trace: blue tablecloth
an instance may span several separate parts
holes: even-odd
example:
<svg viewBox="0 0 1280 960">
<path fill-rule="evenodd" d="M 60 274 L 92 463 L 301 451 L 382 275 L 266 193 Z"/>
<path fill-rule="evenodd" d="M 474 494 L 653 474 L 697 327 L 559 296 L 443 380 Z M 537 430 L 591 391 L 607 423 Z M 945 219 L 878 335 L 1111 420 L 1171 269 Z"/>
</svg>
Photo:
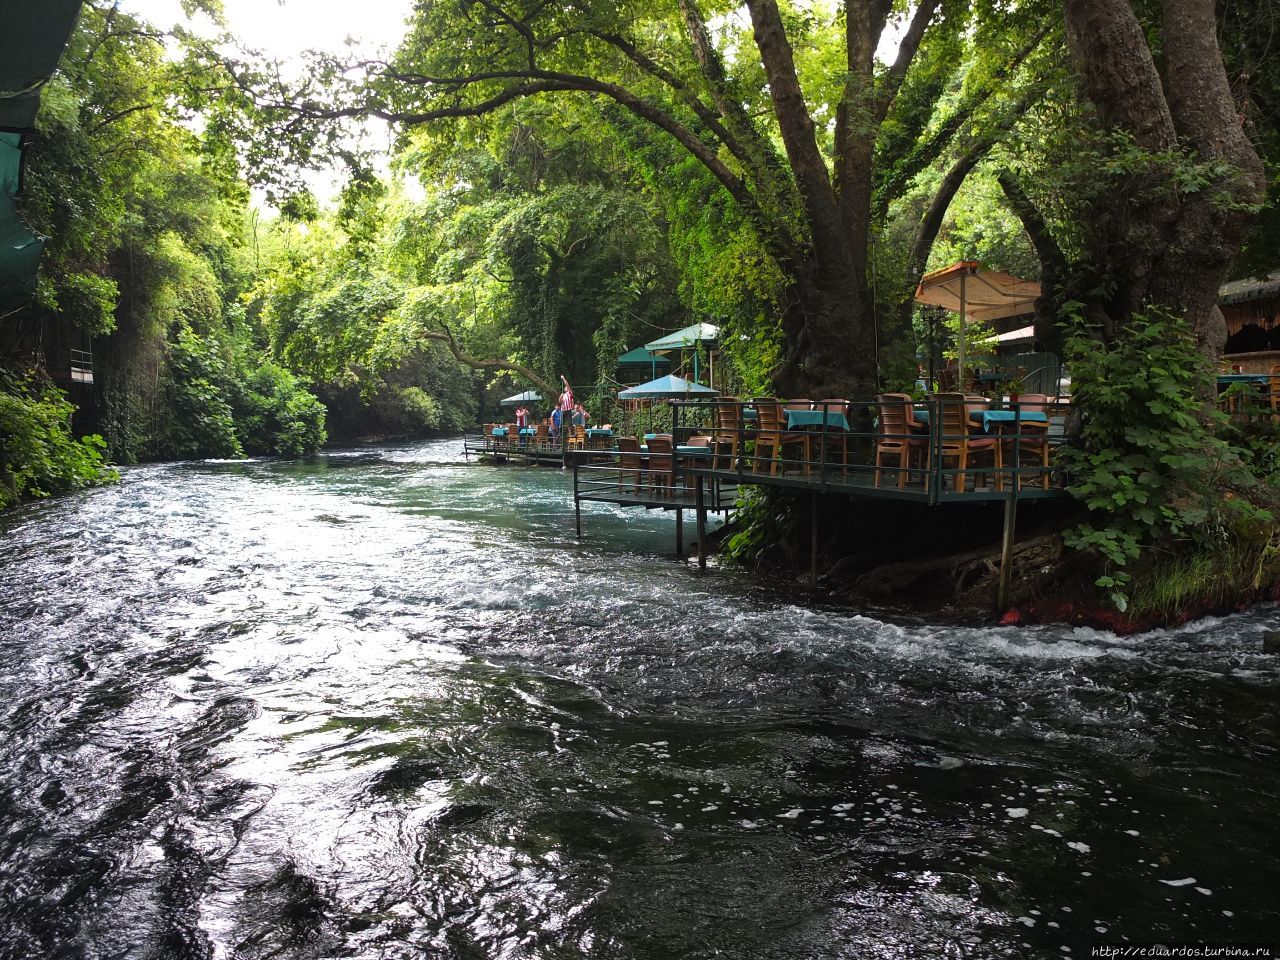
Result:
<svg viewBox="0 0 1280 960">
<path fill-rule="evenodd" d="M 836 411 L 822 411 L 786 410 L 787 430 L 793 430 L 801 427 L 818 426 L 832 427 L 846 431 L 850 431 L 850 426 L 844 413 Z"/>
<path fill-rule="evenodd" d="M 1218 387 L 1222 387 L 1237 383 L 1267 384 L 1270 380 L 1270 375 L 1265 373 L 1233 373 L 1229 374 L 1218 374 L 1217 379 Z"/>
<path fill-rule="evenodd" d="M 1015 413 L 1011 410 L 984 410 L 971 413 L 969 419 L 980 424 L 984 430 L 989 432 L 993 423 L 1012 423 L 1015 419 Z M 1048 418 L 1045 413 L 1034 411 L 1020 411 L 1017 419 L 1027 423 L 1048 423 Z M 926 409 L 913 410 L 913 418 L 919 423 L 930 423 L 930 411 Z"/>
<path fill-rule="evenodd" d="M 591 437 L 612 437 L 613 433 L 612 429 L 602 428 L 589 428 L 585 431 L 585 435 Z"/>
<path fill-rule="evenodd" d="M 491 435 L 494 437 L 506 437 L 508 433 L 507 428 L 493 428 L 491 431 Z"/>
<path fill-rule="evenodd" d="M 536 435 L 536 428 L 530 427 L 519 428 L 519 434 L 523 436 L 532 436 Z"/>
<path fill-rule="evenodd" d="M 985 410 L 976 412 L 970 415 L 970 419 L 980 422 L 985 431 L 990 432 L 992 424 L 1012 423 L 1016 420 L 1027 423 L 1048 423 L 1048 417 L 1044 412 L 1030 411 L 995 410 Z"/>
<path fill-rule="evenodd" d="M 676 451 L 682 455 L 693 456 L 711 456 L 712 452 L 708 447 L 680 445 L 676 447 Z"/>
</svg>

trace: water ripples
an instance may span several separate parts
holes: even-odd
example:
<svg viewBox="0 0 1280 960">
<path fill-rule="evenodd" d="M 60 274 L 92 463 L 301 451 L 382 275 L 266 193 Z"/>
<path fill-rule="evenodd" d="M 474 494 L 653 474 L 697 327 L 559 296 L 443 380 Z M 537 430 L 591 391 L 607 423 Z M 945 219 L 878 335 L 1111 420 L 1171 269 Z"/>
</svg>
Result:
<svg viewBox="0 0 1280 960">
<path fill-rule="evenodd" d="M 1097 940 L 1268 939 L 1280 926 L 1274 899 L 1280 668 L 1259 652 L 1259 633 L 1280 623 L 1273 609 L 1134 638 L 1069 628 L 990 629 L 889 624 L 865 615 L 797 603 L 776 587 L 726 572 L 702 578 L 672 559 L 670 518 L 594 504 L 586 509 L 587 542 L 574 543 L 566 477 L 558 471 L 459 464 L 453 442 L 335 455 L 301 463 L 191 463 L 128 469 L 120 486 L 21 509 L 0 521 L 0 955 L 18 957 L 735 957 L 1080 956 Z"/>
</svg>

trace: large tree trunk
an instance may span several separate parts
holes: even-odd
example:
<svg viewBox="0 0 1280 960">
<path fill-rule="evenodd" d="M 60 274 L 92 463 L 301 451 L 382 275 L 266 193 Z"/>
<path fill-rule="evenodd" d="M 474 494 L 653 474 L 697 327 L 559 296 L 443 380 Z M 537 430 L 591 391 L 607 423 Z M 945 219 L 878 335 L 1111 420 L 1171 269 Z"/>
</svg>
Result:
<svg viewBox="0 0 1280 960">
<path fill-rule="evenodd" d="M 782 323 L 788 359 L 771 375 L 779 396 L 816 399 L 843 398 L 866 399 L 876 392 L 876 357 L 870 333 L 873 329 L 868 288 L 850 271 L 824 271 L 816 258 L 801 265 L 792 273 L 782 306 Z"/>
<path fill-rule="evenodd" d="M 1105 126 L 1127 133 L 1137 146 L 1156 156 L 1182 148 L 1213 172 L 1214 182 L 1193 193 L 1179 194 L 1174 190 L 1172 162 L 1156 158 L 1144 172 L 1130 176 L 1095 219 L 1089 257 L 1095 267 L 1076 278 L 1082 295 L 1107 337 L 1112 337 L 1132 314 L 1152 304 L 1185 316 L 1206 353 L 1216 356 L 1225 337 L 1216 305 L 1218 289 L 1237 254 L 1266 184 L 1260 159 L 1242 130 L 1216 40 L 1215 0 L 1165 0 L 1163 30 L 1164 78 L 1157 69 L 1145 32 L 1128 0 L 1065 0 L 1067 39 L 1079 68 L 1082 87 Z M 1083 293 L 1097 288 L 1113 291 L 1105 297 Z"/>
</svg>

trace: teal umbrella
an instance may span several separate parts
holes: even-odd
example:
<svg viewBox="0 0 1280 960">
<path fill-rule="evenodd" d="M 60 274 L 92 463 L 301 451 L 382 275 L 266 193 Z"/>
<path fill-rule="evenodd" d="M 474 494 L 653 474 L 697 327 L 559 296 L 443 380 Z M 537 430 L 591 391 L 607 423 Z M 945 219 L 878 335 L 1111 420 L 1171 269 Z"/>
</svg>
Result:
<svg viewBox="0 0 1280 960">
<path fill-rule="evenodd" d="M 678 399 L 688 397 L 707 397 L 719 395 L 719 391 L 674 375 L 667 375 L 644 384 L 618 391 L 619 400 Z"/>
<path fill-rule="evenodd" d="M 528 403 L 540 401 L 543 398 L 535 391 L 530 390 L 501 400 L 500 406 L 517 406 Z"/>
</svg>

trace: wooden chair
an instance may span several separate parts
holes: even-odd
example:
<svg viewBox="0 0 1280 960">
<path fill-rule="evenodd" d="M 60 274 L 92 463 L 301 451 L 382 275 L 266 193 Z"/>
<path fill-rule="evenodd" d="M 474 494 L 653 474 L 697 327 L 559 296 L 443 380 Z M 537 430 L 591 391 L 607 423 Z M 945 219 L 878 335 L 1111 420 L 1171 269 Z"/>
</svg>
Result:
<svg viewBox="0 0 1280 960">
<path fill-rule="evenodd" d="M 1009 453 L 1002 452 L 1002 458 L 1011 466 L 1013 461 L 1010 457 L 1016 444 L 1020 446 L 1019 465 L 1028 465 L 1028 455 L 1032 455 L 1042 468 L 1041 485 L 1046 490 L 1050 485 L 1050 450 L 1048 441 L 1049 425 L 1046 418 L 1046 422 L 1024 421 L 1009 424 L 1009 433 L 1001 440 Z M 1049 396 L 1042 394 L 1027 394 L 1020 397 L 1018 405 L 1021 413 L 1037 412 L 1048 414 Z M 1016 489 L 1021 489 L 1021 475 L 1015 478 Z"/>
<path fill-rule="evenodd" d="M 684 446 L 693 448 L 706 449 L 711 449 L 711 437 L 707 435 L 695 435 L 688 438 Z M 691 475 L 685 475 L 685 489 L 689 491 L 693 491 L 695 484 L 695 478 Z M 692 461 L 696 464 L 705 465 L 709 460 L 704 459 Z"/>
<path fill-rule="evenodd" d="M 765 459 L 764 451 L 769 450 L 768 460 L 771 475 L 776 475 L 779 461 L 783 459 L 785 447 L 798 444 L 802 449 L 802 460 L 804 472 L 807 476 L 811 471 L 811 447 L 812 433 L 786 430 L 783 404 L 774 398 L 755 398 L 752 403 L 757 412 L 757 427 L 755 435 L 755 455 L 752 461 L 752 469 L 755 473 Z"/>
<path fill-rule="evenodd" d="M 549 426 L 545 423 L 539 423 L 536 427 L 536 432 L 533 438 L 535 449 L 542 450 L 547 449 L 550 445 Z"/>
<path fill-rule="evenodd" d="M 874 486 L 880 487 L 882 472 L 887 461 L 897 460 L 897 485 L 899 489 L 905 488 L 913 458 L 918 466 L 923 465 L 928 441 L 926 436 L 912 436 L 921 432 L 921 427 L 914 422 L 912 398 L 904 392 L 878 395 L 879 421 L 875 460 Z"/>
<path fill-rule="evenodd" d="M 648 439 L 648 465 L 646 470 L 647 482 L 655 492 L 668 497 L 672 491 L 674 472 L 673 443 L 671 435 L 665 434 Z"/>
<path fill-rule="evenodd" d="M 733 470 L 736 466 L 738 454 L 743 436 L 743 424 L 742 405 L 735 397 L 723 397 L 715 401 L 713 408 L 713 428 L 709 443 L 713 452 L 712 462 L 713 468 Z"/>
<path fill-rule="evenodd" d="M 618 436 L 617 441 L 617 448 L 619 453 L 618 490 L 628 489 L 638 492 L 642 481 L 643 462 L 641 454 L 639 440 L 632 436 Z"/>
<path fill-rule="evenodd" d="M 956 460 L 955 489 L 961 493 L 966 491 L 966 472 L 971 460 L 983 455 L 990 455 L 997 472 L 1001 466 L 1001 445 L 996 438 L 971 433 L 968 404 L 968 397 L 958 393 L 933 395 L 935 401 L 931 421 L 932 438 L 929 443 L 929 472 L 931 477 L 934 467 L 933 457 L 936 451 L 939 456 L 939 467 L 944 470 L 948 460 Z M 996 472 L 996 490 L 1002 489 L 1002 476 Z"/>
<path fill-rule="evenodd" d="M 568 449 L 585 449 L 586 444 L 585 425 L 571 425 L 566 436 L 566 444 Z"/>
<path fill-rule="evenodd" d="M 846 431 L 833 427 L 823 427 L 826 432 L 825 444 L 828 453 L 840 450 L 843 474 L 848 474 L 848 455 L 850 435 Z M 852 427 L 850 403 L 847 399 L 837 399 L 833 398 L 816 401 L 813 408 L 828 413 L 838 413 L 843 414 Z"/>
</svg>

